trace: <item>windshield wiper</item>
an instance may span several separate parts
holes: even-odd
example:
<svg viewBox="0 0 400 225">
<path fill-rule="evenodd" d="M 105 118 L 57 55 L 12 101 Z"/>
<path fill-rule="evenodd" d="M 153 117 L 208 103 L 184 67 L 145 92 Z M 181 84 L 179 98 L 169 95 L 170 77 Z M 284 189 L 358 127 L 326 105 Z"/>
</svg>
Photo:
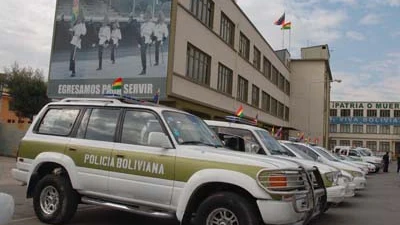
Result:
<svg viewBox="0 0 400 225">
<path fill-rule="evenodd" d="M 216 145 L 208 143 L 206 143 L 199 141 L 186 141 L 179 143 L 182 145 L 203 145 L 207 146 L 216 147 L 214 148 L 223 147 L 220 145 Z"/>
</svg>

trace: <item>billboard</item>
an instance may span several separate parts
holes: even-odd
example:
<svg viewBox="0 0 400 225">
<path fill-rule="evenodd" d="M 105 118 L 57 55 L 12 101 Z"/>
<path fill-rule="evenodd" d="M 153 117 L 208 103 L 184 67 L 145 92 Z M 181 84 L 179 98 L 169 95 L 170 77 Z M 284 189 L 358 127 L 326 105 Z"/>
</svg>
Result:
<svg viewBox="0 0 400 225">
<path fill-rule="evenodd" d="M 166 84 L 170 28 L 171 0 L 57 0 L 52 50 L 49 73 L 48 95 L 53 98 L 68 97 L 100 97 L 107 94 L 115 93 L 111 85 L 116 78 L 123 78 L 122 87 L 119 93 L 137 98 L 152 98 L 157 92 L 160 98 L 166 97 Z"/>
</svg>

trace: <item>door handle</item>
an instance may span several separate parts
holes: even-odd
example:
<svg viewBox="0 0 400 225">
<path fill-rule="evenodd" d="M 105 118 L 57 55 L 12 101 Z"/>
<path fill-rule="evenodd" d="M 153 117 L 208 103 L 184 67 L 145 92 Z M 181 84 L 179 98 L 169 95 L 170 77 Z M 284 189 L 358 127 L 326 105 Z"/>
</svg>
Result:
<svg viewBox="0 0 400 225">
<path fill-rule="evenodd" d="M 119 158 L 124 158 L 126 156 L 119 154 L 117 154 L 116 157 Z"/>
<path fill-rule="evenodd" d="M 69 147 L 68 150 L 71 151 L 77 151 L 77 149 L 75 148 Z"/>
</svg>

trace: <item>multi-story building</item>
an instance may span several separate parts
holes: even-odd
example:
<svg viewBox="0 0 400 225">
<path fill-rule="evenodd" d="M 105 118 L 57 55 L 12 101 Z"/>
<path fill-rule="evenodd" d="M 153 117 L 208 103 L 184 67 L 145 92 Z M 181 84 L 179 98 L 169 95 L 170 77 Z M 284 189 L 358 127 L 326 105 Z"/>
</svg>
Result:
<svg viewBox="0 0 400 225">
<path fill-rule="evenodd" d="M 398 152 L 400 149 L 400 102 L 370 102 L 332 101 L 331 103 L 329 127 L 330 134 L 329 147 L 332 148 L 336 145 L 347 146 L 360 146 L 369 148 L 375 151 L 383 151 Z"/>
</svg>

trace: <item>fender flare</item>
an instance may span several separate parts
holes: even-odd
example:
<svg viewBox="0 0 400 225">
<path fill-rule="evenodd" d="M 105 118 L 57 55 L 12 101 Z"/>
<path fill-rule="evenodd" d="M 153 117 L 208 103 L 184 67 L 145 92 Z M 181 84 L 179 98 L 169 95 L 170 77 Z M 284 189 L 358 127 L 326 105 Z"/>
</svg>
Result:
<svg viewBox="0 0 400 225">
<path fill-rule="evenodd" d="M 40 166 L 45 163 L 55 163 L 59 164 L 64 167 L 68 174 L 71 182 L 72 187 L 75 189 L 81 189 L 80 184 L 77 180 L 77 171 L 75 163 L 70 157 L 61 153 L 53 152 L 41 152 L 33 161 L 33 163 L 31 171 L 29 171 L 29 174 L 35 174 Z M 31 180 L 31 177 L 29 177 L 28 184 L 28 188 Z"/>
<path fill-rule="evenodd" d="M 199 171 L 192 175 L 185 185 L 179 197 L 176 213 L 177 218 L 180 222 L 182 220 L 188 204 L 191 198 L 198 188 L 205 184 L 210 183 L 224 183 L 234 185 L 239 187 L 245 190 L 249 193 L 255 198 L 260 199 L 272 199 L 271 196 L 258 185 L 255 179 L 245 174 L 235 171 L 220 169 L 206 169 Z"/>
</svg>

